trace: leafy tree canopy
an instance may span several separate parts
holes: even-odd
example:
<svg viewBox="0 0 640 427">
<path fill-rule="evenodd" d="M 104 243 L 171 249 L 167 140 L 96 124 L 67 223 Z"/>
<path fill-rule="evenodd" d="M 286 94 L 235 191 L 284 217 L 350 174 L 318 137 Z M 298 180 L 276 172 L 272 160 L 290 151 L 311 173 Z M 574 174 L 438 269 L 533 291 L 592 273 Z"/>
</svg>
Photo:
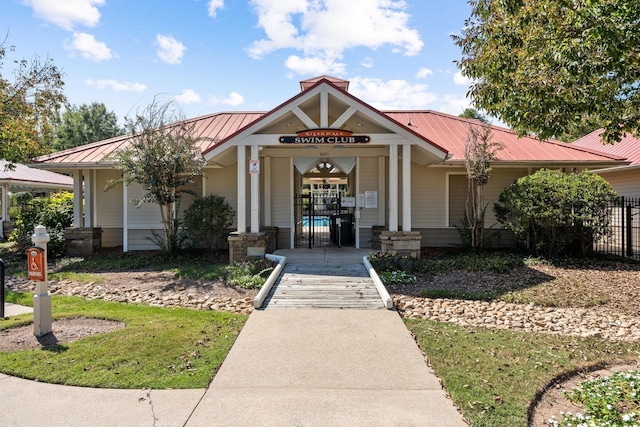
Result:
<svg viewBox="0 0 640 427">
<path fill-rule="evenodd" d="M 118 125 L 118 121 L 117 117 L 113 111 L 109 112 L 103 103 L 94 102 L 90 105 L 85 104 L 78 106 L 71 106 L 60 116 L 54 127 L 55 136 L 53 141 L 52 148 L 57 151 L 75 147 L 85 144 L 110 138 L 123 134 L 123 130 Z"/>
<path fill-rule="evenodd" d="M 6 54 L 12 52 L 16 49 L 12 46 L 7 47 L 4 40 L 0 45 L 0 159 L 6 159 L 9 163 L 24 162 L 48 151 L 47 142 L 51 140 L 52 132 L 51 120 L 58 112 L 61 106 L 66 103 L 66 98 L 63 93 L 64 84 L 60 70 L 56 67 L 51 59 L 42 60 L 37 57 L 30 62 L 24 59 L 14 61 L 14 67 L 11 80 L 3 72 Z"/>
<path fill-rule="evenodd" d="M 467 108 L 458 116 L 460 117 L 479 120 L 481 122 L 489 124 L 490 122 L 488 117 L 477 110 L 473 108 Z"/>
<path fill-rule="evenodd" d="M 453 36 L 455 42 L 462 50 L 462 58 L 458 64 L 463 74 L 473 80 L 470 93 L 475 106 L 502 120 L 521 135 L 534 133 L 540 140 L 555 137 L 570 139 L 600 127 L 604 128 L 603 139 L 610 143 L 620 140 L 624 133 L 640 134 L 640 13 L 640 1 L 630 0 L 471 0 L 472 13 L 460 35 Z"/>
</svg>

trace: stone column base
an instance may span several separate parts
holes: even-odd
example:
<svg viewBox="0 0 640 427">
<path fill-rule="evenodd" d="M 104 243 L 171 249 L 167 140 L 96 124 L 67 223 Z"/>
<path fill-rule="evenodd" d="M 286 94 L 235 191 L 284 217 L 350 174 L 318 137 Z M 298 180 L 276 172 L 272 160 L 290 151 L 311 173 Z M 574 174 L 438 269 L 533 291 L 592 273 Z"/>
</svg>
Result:
<svg viewBox="0 0 640 427">
<path fill-rule="evenodd" d="M 229 250 L 229 264 L 251 259 L 262 258 L 267 251 L 269 236 L 266 232 L 252 233 L 243 233 L 233 232 L 228 236 Z"/>
<path fill-rule="evenodd" d="M 420 258 L 421 246 L 421 233 L 418 231 L 401 231 L 393 232 L 386 230 L 381 230 L 379 234 L 379 250 L 383 253 L 387 253 L 396 254 L 400 256 L 408 256 L 414 258 Z"/>
<path fill-rule="evenodd" d="M 372 250 L 377 251 L 381 251 L 381 242 L 380 238 L 381 232 L 385 230 L 385 226 L 378 225 L 374 225 L 373 227 L 372 225 Z"/>
<path fill-rule="evenodd" d="M 261 227 L 261 233 L 265 233 L 267 237 L 266 253 L 273 253 L 277 250 L 278 246 L 277 241 L 278 231 L 279 231 L 278 227 Z"/>
<path fill-rule="evenodd" d="M 101 247 L 101 241 L 102 229 L 98 226 L 93 228 L 69 228 L 65 229 L 66 254 L 70 256 L 83 256 L 90 255 L 97 252 Z"/>
</svg>

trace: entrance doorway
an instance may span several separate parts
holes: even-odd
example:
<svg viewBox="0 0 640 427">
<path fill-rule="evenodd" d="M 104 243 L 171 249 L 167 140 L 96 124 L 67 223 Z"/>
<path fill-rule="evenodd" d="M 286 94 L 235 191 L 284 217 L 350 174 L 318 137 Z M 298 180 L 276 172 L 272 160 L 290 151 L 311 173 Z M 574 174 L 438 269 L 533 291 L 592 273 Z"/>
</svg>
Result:
<svg viewBox="0 0 640 427">
<path fill-rule="evenodd" d="M 330 247 L 351 247 L 355 245 L 354 207 L 349 202 L 348 175 L 327 161 L 322 161 L 306 173 L 302 174 L 302 185 L 295 197 L 294 204 L 295 230 L 294 247 L 299 248 Z"/>
</svg>

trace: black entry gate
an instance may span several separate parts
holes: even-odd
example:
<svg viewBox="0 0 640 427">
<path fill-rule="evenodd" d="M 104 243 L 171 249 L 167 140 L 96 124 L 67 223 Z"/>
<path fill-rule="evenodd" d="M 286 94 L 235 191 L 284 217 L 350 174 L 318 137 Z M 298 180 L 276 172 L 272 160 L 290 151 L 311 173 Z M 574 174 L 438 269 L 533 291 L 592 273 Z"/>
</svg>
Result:
<svg viewBox="0 0 640 427">
<path fill-rule="evenodd" d="M 329 197 L 318 194 L 301 194 L 295 196 L 294 206 L 295 214 L 295 247 L 300 248 L 304 247 L 311 248 L 316 247 L 353 246 L 355 242 L 353 215 L 346 209 L 341 207 L 341 196 Z"/>
</svg>

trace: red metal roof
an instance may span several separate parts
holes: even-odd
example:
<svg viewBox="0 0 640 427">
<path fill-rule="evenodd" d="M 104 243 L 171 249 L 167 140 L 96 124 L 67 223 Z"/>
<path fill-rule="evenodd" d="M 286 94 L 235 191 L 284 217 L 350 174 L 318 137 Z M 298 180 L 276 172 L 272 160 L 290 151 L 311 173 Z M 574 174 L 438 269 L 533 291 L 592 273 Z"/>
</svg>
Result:
<svg viewBox="0 0 640 427">
<path fill-rule="evenodd" d="M 221 141 L 247 125 L 266 114 L 262 112 L 223 112 L 186 120 L 185 123 L 194 124 L 196 132 L 199 136 L 198 146 L 203 153 Z M 38 163 L 46 163 L 52 165 L 61 165 L 97 164 L 114 151 L 126 145 L 128 141 L 128 136 L 124 135 L 106 140 L 83 145 L 47 155 L 34 159 Z"/>
<path fill-rule="evenodd" d="M 579 147 L 591 149 L 625 158 L 631 162 L 631 164 L 640 164 L 640 138 L 634 137 L 628 133 L 619 142 L 612 144 L 603 143 L 600 136 L 603 130 L 604 129 L 599 129 L 575 141 L 573 144 Z"/>
<path fill-rule="evenodd" d="M 600 153 L 558 141 L 542 141 L 529 137 L 521 137 L 509 130 L 498 126 L 492 126 L 493 141 L 503 143 L 503 148 L 496 153 L 497 161 L 522 162 L 598 162 L 624 159 L 616 155 Z M 479 121 L 432 111 L 386 111 L 385 114 L 449 151 L 453 156 L 448 161 L 464 160 L 464 148 L 469 125 L 481 125 Z"/>
<path fill-rule="evenodd" d="M 40 187 L 73 189 L 73 178 L 65 175 L 44 170 L 34 169 L 22 164 L 14 164 L 13 169 L 6 169 L 7 162 L 0 159 L 0 183 L 7 184 Z"/>
<path fill-rule="evenodd" d="M 433 111 L 395 111 L 381 112 L 345 91 L 345 95 L 357 101 L 364 107 L 398 124 L 435 147 L 452 155 L 446 162 L 455 162 L 464 160 L 464 147 L 469 126 L 481 124 L 476 120 L 468 119 Z M 521 138 L 507 129 L 492 125 L 493 141 L 503 143 L 503 149 L 497 152 L 497 160 L 507 162 L 539 163 L 552 162 L 579 163 L 595 163 L 612 165 L 618 161 L 623 161 L 624 157 L 557 141 L 540 141 L 534 138 L 525 137 Z M 232 112 L 212 114 L 184 121 L 195 125 L 196 130 L 200 137 L 199 148 L 204 155 L 216 146 L 232 141 L 234 137 L 249 126 L 294 102 L 307 91 L 323 83 L 344 90 L 341 86 L 349 82 L 339 79 L 322 76 L 301 82 L 302 92 L 268 112 Z M 45 163 L 52 167 L 61 167 L 88 164 L 96 164 L 110 153 L 127 143 L 127 135 L 106 140 L 39 157 L 36 162 Z"/>
<path fill-rule="evenodd" d="M 349 81 L 330 76 L 325 75 L 316 77 L 302 81 L 300 82 L 301 90 L 302 92 L 310 88 L 320 81 L 325 80 L 330 82 L 337 87 L 342 90 L 346 92 L 348 91 Z"/>
</svg>

